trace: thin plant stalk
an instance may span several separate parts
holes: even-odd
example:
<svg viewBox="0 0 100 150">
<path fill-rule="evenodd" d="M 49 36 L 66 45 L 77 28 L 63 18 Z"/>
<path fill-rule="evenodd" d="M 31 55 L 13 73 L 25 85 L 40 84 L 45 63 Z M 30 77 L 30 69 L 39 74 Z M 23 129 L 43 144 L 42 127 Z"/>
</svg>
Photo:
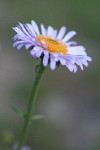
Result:
<svg viewBox="0 0 100 150">
<path fill-rule="evenodd" d="M 36 73 L 36 77 L 34 82 L 33 85 L 32 90 L 29 101 L 27 111 L 25 116 L 25 120 L 23 126 L 22 132 L 19 143 L 17 150 L 21 150 L 22 145 L 24 144 L 28 135 L 28 133 L 32 120 L 32 114 L 36 100 L 38 92 L 41 79 L 42 75 L 44 71 L 45 67 L 41 64 L 37 69 L 38 69 Z"/>
</svg>

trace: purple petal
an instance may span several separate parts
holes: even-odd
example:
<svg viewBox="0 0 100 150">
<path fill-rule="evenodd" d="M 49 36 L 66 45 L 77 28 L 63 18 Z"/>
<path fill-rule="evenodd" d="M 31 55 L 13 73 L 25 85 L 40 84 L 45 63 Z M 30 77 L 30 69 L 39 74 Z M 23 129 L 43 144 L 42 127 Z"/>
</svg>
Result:
<svg viewBox="0 0 100 150">
<path fill-rule="evenodd" d="M 40 49 L 37 53 L 36 51 L 36 56 L 39 58 L 43 52 L 43 49 Z"/>
<path fill-rule="evenodd" d="M 52 33 L 52 38 L 54 38 L 55 39 L 57 35 L 57 30 L 54 30 L 53 35 Z"/>
<path fill-rule="evenodd" d="M 34 29 L 34 30 L 38 36 L 40 34 L 39 29 L 37 24 L 33 19 L 31 22 L 32 26 Z"/>
<path fill-rule="evenodd" d="M 31 24 L 26 24 L 26 27 L 31 36 L 36 37 L 36 33 L 35 33 L 34 29 Z"/>
<path fill-rule="evenodd" d="M 62 65 L 65 65 L 66 64 L 66 60 L 65 59 L 60 57 L 59 60 Z"/>
<path fill-rule="evenodd" d="M 68 54 L 75 55 L 86 55 L 85 48 L 82 46 L 76 46 L 72 47 L 69 47 L 68 50 Z"/>
<path fill-rule="evenodd" d="M 66 42 L 72 38 L 76 33 L 75 31 L 71 31 L 69 32 L 68 32 L 66 36 L 63 38 L 62 42 Z"/>
<path fill-rule="evenodd" d="M 53 57 L 52 55 L 50 58 L 50 66 L 51 70 L 54 70 L 56 66 L 56 62 Z"/>
<path fill-rule="evenodd" d="M 26 50 L 30 48 L 32 45 L 33 44 L 26 44 L 25 46 Z"/>
<path fill-rule="evenodd" d="M 65 34 L 66 30 L 66 27 L 65 26 L 61 27 L 61 28 L 56 38 L 60 40 L 62 39 Z"/>
<path fill-rule="evenodd" d="M 66 66 L 72 73 L 73 71 L 73 66 L 70 62 L 66 62 Z"/>
<path fill-rule="evenodd" d="M 48 64 L 49 55 L 44 55 L 43 60 L 43 65 L 46 67 Z"/>
<path fill-rule="evenodd" d="M 24 45 L 25 44 L 21 44 L 17 46 L 17 49 L 20 50 Z"/>
<path fill-rule="evenodd" d="M 76 41 L 73 41 L 65 43 L 69 46 L 76 46 L 77 44 L 77 42 Z"/>
<path fill-rule="evenodd" d="M 41 30 L 43 35 L 45 36 L 47 33 L 47 32 L 43 24 L 41 24 Z"/>
<path fill-rule="evenodd" d="M 50 26 L 48 26 L 47 33 L 48 36 L 52 36 L 53 31 L 54 29 Z"/>
</svg>

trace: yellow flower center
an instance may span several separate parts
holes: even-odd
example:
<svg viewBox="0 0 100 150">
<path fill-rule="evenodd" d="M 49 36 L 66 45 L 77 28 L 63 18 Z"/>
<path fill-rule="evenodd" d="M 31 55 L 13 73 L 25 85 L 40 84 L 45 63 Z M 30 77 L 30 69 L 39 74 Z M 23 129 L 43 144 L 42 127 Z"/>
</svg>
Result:
<svg viewBox="0 0 100 150">
<path fill-rule="evenodd" d="M 64 55 L 66 55 L 66 54 L 68 50 L 67 51 L 67 46 L 62 42 L 57 39 L 57 40 L 54 39 L 48 36 L 39 35 L 38 34 L 37 39 L 43 48 L 45 49 L 44 44 L 43 46 L 43 42 L 45 42 L 47 47 L 46 50 L 50 51 L 48 52 L 53 52 L 60 53 Z"/>
</svg>

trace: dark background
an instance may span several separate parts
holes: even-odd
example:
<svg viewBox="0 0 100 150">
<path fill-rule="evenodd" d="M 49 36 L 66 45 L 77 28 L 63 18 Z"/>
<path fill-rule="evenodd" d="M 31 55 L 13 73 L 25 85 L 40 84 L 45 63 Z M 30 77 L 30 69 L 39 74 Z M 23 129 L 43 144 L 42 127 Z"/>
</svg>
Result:
<svg viewBox="0 0 100 150">
<path fill-rule="evenodd" d="M 45 119 L 33 122 L 26 144 L 31 146 L 32 150 L 43 150 L 100 150 L 100 57 L 100 50 L 99 45 L 100 37 L 100 0 L 49 0 L 0 0 L 0 150 L 12 150 L 13 144 L 17 142 L 19 138 L 21 130 L 22 124 L 22 120 L 11 108 L 11 106 L 15 106 L 25 111 L 27 106 L 28 100 L 30 94 L 33 81 L 35 77 L 35 73 L 34 71 L 35 67 L 38 62 L 33 60 L 28 52 L 24 48 L 20 51 L 17 51 L 17 49 L 12 47 L 13 42 L 12 37 L 16 34 L 11 27 L 15 27 L 18 22 L 25 23 L 30 23 L 33 18 L 38 24 L 44 23 L 46 27 L 50 25 L 57 29 L 64 25 L 67 26 L 68 30 L 73 30 L 77 31 L 77 35 L 73 38 L 77 40 L 79 45 L 84 45 L 87 49 L 87 54 L 92 58 L 92 62 L 89 63 L 89 67 L 85 68 L 83 72 L 79 69 L 76 74 L 72 73 L 66 68 L 59 67 L 55 71 L 51 71 L 49 67 L 45 71 L 42 82 L 36 106 L 35 113 L 44 115 Z"/>
</svg>

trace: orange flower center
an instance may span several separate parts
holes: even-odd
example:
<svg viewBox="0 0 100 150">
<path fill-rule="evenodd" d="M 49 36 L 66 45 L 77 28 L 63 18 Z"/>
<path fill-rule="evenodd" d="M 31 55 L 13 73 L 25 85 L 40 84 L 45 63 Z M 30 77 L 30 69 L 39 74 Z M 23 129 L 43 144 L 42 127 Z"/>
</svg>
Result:
<svg viewBox="0 0 100 150">
<path fill-rule="evenodd" d="M 50 51 L 48 52 L 53 52 L 60 53 L 64 55 L 66 55 L 66 54 L 68 50 L 67 51 L 67 46 L 62 42 L 57 39 L 58 40 L 52 39 L 52 38 L 48 36 L 38 35 L 36 39 L 37 39 L 43 48 L 45 49 L 44 45 L 43 44 L 44 41 L 47 47 L 46 50 Z"/>
</svg>

